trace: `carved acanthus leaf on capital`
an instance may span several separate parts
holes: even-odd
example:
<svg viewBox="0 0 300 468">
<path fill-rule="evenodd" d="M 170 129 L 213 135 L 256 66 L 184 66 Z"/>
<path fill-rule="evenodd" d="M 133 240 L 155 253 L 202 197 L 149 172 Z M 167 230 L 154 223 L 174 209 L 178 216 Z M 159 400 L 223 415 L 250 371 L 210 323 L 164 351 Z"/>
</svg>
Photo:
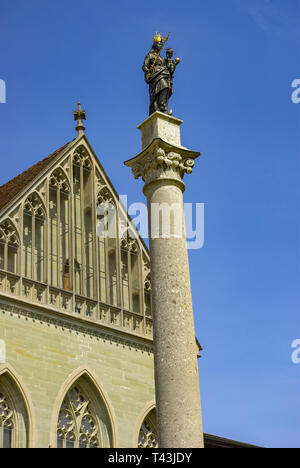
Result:
<svg viewBox="0 0 300 468">
<path fill-rule="evenodd" d="M 179 153 L 172 151 L 168 152 L 161 147 L 156 147 L 152 153 L 148 153 L 145 155 L 132 166 L 132 173 L 137 180 L 141 176 L 145 182 L 148 183 L 156 179 L 171 178 L 181 180 L 185 173 L 190 174 L 192 171 L 194 164 L 194 160 L 188 157 L 180 155 Z"/>
</svg>

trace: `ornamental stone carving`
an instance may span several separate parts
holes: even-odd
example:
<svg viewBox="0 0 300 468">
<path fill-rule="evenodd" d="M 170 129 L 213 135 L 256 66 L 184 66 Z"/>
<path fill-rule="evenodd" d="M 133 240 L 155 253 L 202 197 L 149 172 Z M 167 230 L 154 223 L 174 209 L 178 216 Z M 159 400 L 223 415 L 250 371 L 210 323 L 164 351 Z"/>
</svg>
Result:
<svg viewBox="0 0 300 468">
<path fill-rule="evenodd" d="M 30 214 L 33 216 L 37 216 L 41 218 L 45 218 L 45 213 L 44 206 L 40 198 L 37 193 L 33 192 L 27 199 L 24 204 L 24 210 L 25 212 Z"/>
<path fill-rule="evenodd" d="M 6 427 L 12 429 L 13 427 L 13 412 L 10 407 L 6 397 L 1 392 L 0 395 L 0 428 Z"/>
<path fill-rule="evenodd" d="M 57 430 L 58 448 L 98 448 L 100 445 L 100 433 L 96 417 L 93 413 L 90 402 L 85 397 L 77 387 L 75 387 L 69 391 L 62 405 L 60 410 Z"/>
<path fill-rule="evenodd" d="M 123 238 L 121 241 L 121 249 L 122 249 L 136 253 L 138 252 L 138 245 L 137 240 L 130 237 L 126 237 L 128 238 Z"/>
<path fill-rule="evenodd" d="M 189 175 L 192 171 L 194 164 L 194 160 L 186 154 L 180 154 L 180 152 L 168 151 L 168 148 L 165 149 L 161 146 L 157 146 L 153 151 L 145 154 L 136 160 L 136 163 L 131 166 L 133 175 L 137 180 L 140 176 L 147 184 L 155 180 L 164 179 L 173 179 L 181 181 L 185 173 Z"/>
<path fill-rule="evenodd" d="M 18 247 L 19 244 L 18 237 L 17 233 L 13 225 L 7 220 L 0 224 L 0 242 L 4 243 L 8 243 L 17 247 Z"/>
<path fill-rule="evenodd" d="M 73 158 L 74 164 L 81 165 L 85 168 L 87 169 L 91 169 L 91 161 L 88 153 L 86 149 L 83 145 L 82 145 L 78 147 L 74 153 Z"/>
<path fill-rule="evenodd" d="M 64 192 L 69 193 L 70 189 L 68 180 L 64 172 L 59 168 L 57 168 L 52 174 L 50 178 L 50 186 L 58 190 L 62 190 Z"/>
<path fill-rule="evenodd" d="M 143 422 L 141 426 L 139 434 L 138 447 L 141 448 L 158 448 L 158 441 L 156 423 L 156 413 L 153 409 L 146 417 Z"/>
<path fill-rule="evenodd" d="M 102 203 L 109 204 L 114 204 L 113 196 L 112 195 L 108 188 L 105 185 L 99 192 L 97 198 L 97 205 L 104 204 Z"/>
<path fill-rule="evenodd" d="M 96 187 L 98 192 L 102 187 L 106 185 L 106 183 L 102 175 L 103 174 L 99 174 L 101 173 L 96 169 L 95 173 L 96 175 Z"/>
</svg>

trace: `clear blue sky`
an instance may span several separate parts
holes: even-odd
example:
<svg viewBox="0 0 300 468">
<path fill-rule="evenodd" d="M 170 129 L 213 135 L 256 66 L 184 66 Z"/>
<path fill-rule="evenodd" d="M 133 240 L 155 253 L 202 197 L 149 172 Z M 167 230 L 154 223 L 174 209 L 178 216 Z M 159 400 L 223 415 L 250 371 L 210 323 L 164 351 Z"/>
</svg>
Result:
<svg viewBox="0 0 300 468">
<path fill-rule="evenodd" d="M 175 93 L 171 100 L 174 116 L 183 119 L 182 141 L 185 146 L 203 152 L 192 175 L 187 178 L 185 201 L 205 202 L 205 247 L 198 251 L 189 251 L 197 336 L 204 349 L 200 363 L 200 374 L 204 428 L 209 433 L 270 447 L 300 447 L 300 366 L 291 362 L 291 341 L 300 337 L 299 290 L 299 106 L 291 102 L 291 82 L 300 77 L 299 60 L 299 0 L 200 0 L 150 2 L 134 0 L 104 2 L 100 0 L 16 0 L 8 3 L 2 0 L 0 18 L 1 57 L 0 76 L 7 83 L 7 104 L 0 104 L 1 165 L 0 185 L 76 136 L 72 112 L 80 99 L 87 112 L 87 136 L 119 193 L 128 194 L 130 202 L 144 200 L 141 182 L 136 182 L 122 162 L 140 152 L 140 136 L 136 127 L 148 114 L 148 94 L 141 68 L 155 31 L 171 32 L 169 43 L 182 60 L 175 77 Z"/>
</svg>

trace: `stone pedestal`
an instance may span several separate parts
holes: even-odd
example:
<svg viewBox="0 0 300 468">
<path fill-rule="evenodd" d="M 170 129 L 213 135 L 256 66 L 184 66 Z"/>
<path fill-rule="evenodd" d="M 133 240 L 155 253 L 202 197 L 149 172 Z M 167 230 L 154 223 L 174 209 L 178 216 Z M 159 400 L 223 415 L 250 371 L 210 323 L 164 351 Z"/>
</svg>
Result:
<svg viewBox="0 0 300 468">
<path fill-rule="evenodd" d="M 183 200 L 182 194 L 185 188 L 183 176 L 192 172 L 195 158 L 200 155 L 181 146 L 180 139 L 180 126 L 183 121 L 156 111 L 138 127 L 142 134 L 142 152 L 124 163 L 131 168 L 135 178 L 142 177 L 145 183 L 143 190 L 147 198 L 148 206 L 151 270 L 154 341 L 154 357 L 158 438 L 160 448 L 186 448 L 203 447 L 203 434 L 197 361 L 197 349 L 195 337 L 188 257 L 184 223 Z"/>
</svg>

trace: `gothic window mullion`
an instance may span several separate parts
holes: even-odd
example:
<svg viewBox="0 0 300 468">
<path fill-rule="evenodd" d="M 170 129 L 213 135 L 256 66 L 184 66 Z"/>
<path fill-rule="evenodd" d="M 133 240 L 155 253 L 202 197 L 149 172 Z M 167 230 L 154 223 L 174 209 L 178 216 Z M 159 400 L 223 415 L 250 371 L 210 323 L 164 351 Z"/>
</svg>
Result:
<svg viewBox="0 0 300 468">
<path fill-rule="evenodd" d="M 106 282 L 106 302 L 110 304 L 110 287 L 109 268 L 109 256 L 108 252 L 109 248 L 108 244 L 107 225 L 105 221 L 104 232 L 105 236 L 104 237 L 105 262 Z M 107 211 L 105 211 L 104 215 L 104 219 L 107 220 Z"/>
<path fill-rule="evenodd" d="M 30 275 L 29 268 L 31 269 L 30 263 L 31 257 L 32 237 L 31 231 L 32 229 L 32 224 L 31 213 L 27 211 L 25 211 L 25 207 L 24 206 L 22 219 L 23 221 L 23 245 L 22 258 L 23 262 L 22 271 L 24 277 L 30 278 Z"/>
<path fill-rule="evenodd" d="M 11 405 L 8 400 L 6 395 L 0 392 L 0 448 L 11 448 L 15 445 L 14 442 L 13 427 L 14 429 L 14 413 Z"/>
<path fill-rule="evenodd" d="M 132 280 L 131 261 L 131 253 L 130 248 L 128 248 L 127 253 L 128 274 L 129 292 L 129 310 L 132 311 L 133 311 L 133 305 L 132 294 L 133 290 L 132 285 Z"/>
<path fill-rule="evenodd" d="M 7 239 L 4 245 L 4 270 L 7 271 L 8 259 L 8 242 Z"/>
<path fill-rule="evenodd" d="M 137 253 L 138 258 L 137 259 L 138 279 L 137 283 L 139 298 L 139 313 L 142 314 L 143 314 L 144 309 L 143 306 L 144 305 L 143 300 L 143 294 L 141 294 L 141 291 L 143 291 L 143 287 L 142 268 L 142 257 L 139 247 Z"/>
<path fill-rule="evenodd" d="M 70 290 L 70 272 L 72 275 L 72 267 L 71 240 L 71 214 L 70 207 L 71 203 L 70 194 L 70 186 L 67 177 L 61 168 L 57 168 L 50 177 L 49 192 L 50 215 L 49 219 L 50 233 L 50 251 L 49 259 L 52 261 L 48 272 L 51 272 L 51 284 L 62 289 Z M 78 234 L 75 228 L 75 237 Z M 73 178 L 75 181 L 75 172 Z"/>
<path fill-rule="evenodd" d="M 49 227 L 50 219 L 49 200 L 50 196 L 49 198 L 50 184 L 48 179 L 47 181 L 46 188 L 46 206 L 47 208 L 45 216 L 44 229 L 43 241 L 44 243 L 44 256 L 43 275 L 44 283 L 48 284 L 47 285 L 47 300 L 48 302 L 49 292 L 49 286 L 50 282 L 49 271 L 50 260 L 49 251 Z"/>
<path fill-rule="evenodd" d="M 31 278 L 34 279 L 35 277 L 34 273 L 35 263 L 35 223 L 35 215 L 33 212 L 32 217 L 32 240 L 31 261 Z"/>
<path fill-rule="evenodd" d="M 18 270 L 22 278 L 24 275 L 25 268 L 23 264 L 25 259 L 24 258 L 24 253 L 23 255 L 24 249 L 24 235 L 21 235 L 18 253 L 18 262 L 19 270 Z M 20 232 L 23 233 L 24 231 L 24 215 L 23 206 L 21 205 L 22 207 L 20 219 Z M 23 282 L 23 277 L 22 280 Z"/>
<path fill-rule="evenodd" d="M 79 442 L 79 433 L 78 418 L 72 404 L 71 403 L 70 399 L 68 403 L 69 410 L 72 415 L 73 421 L 73 425 L 71 434 L 75 437 L 73 439 L 74 443 L 74 448 L 78 448 Z M 68 439 L 68 437 L 66 437 L 66 442 Z"/>
<path fill-rule="evenodd" d="M 75 281 L 74 274 L 75 270 L 74 269 L 75 265 L 74 258 L 74 244 L 73 237 L 72 233 L 73 233 L 75 229 L 74 222 L 72 214 L 74 209 L 74 204 L 73 200 L 74 200 L 73 188 L 71 187 L 69 195 L 68 203 L 69 203 L 68 207 L 69 207 L 68 213 L 69 233 L 68 232 L 69 246 L 68 254 L 69 258 L 69 264 L 70 268 L 69 273 L 69 281 L 70 291 L 76 292 L 75 291 Z"/>
<path fill-rule="evenodd" d="M 87 276 L 86 272 L 85 251 L 85 234 L 84 211 L 84 197 L 83 172 L 83 166 L 81 163 L 80 168 L 80 191 L 81 195 L 80 200 L 81 201 L 80 205 L 81 227 L 81 267 L 82 271 L 81 278 L 81 289 L 82 295 L 86 295 L 86 288 Z"/>
<path fill-rule="evenodd" d="M 80 412 L 77 417 L 75 413 L 76 423 L 76 448 L 79 448 L 80 446 L 80 439 L 82 435 L 81 431 L 82 423 L 83 419 L 85 415 L 81 407 L 81 412 Z"/>
<path fill-rule="evenodd" d="M 96 259 L 93 263 L 93 297 L 98 300 L 99 300 L 99 293 L 97 285 L 98 285 L 98 278 L 97 255 L 97 244 L 96 225 L 97 221 L 96 216 L 96 206 L 95 191 L 93 190 L 91 191 L 92 195 L 92 217 L 91 215 L 92 223 L 92 245 L 93 259 Z M 95 180 L 94 169 L 93 167 L 91 174 L 93 180 Z"/>
<path fill-rule="evenodd" d="M 122 270 L 121 257 L 121 246 L 119 234 L 120 233 L 119 224 L 120 221 L 118 208 L 116 206 L 116 218 L 115 222 L 116 236 L 116 258 L 117 266 L 116 264 L 117 282 L 117 283 L 118 305 L 121 306 L 121 322 L 123 325 L 124 321 L 124 316 L 123 312 L 124 308 L 123 306 L 122 277 L 122 273 L 121 268 Z"/>
<path fill-rule="evenodd" d="M 43 277 L 42 279 L 44 283 L 48 283 L 48 234 L 48 230 L 47 228 L 48 224 L 49 212 L 48 209 L 46 214 L 45 212 L 44 226 L 42 238 L 42 245 L 44 246 L 43 251 L 43 262 L 42 271 Z"/>
<path fill-rule="evenodd" d="M 61 240 L 61 214 L 60 195 L 61 191 L 59 188 L 57 191 L 57 244 L 57 284 L 60 289 L 64 286 L 61 283 L 61 271 L 62 273 L 64 267 L 62 263 Z"/>
<path fill-rule="evenodd" d="M 117 300 L 118 305 L 122 304 L 121 289 L 121 260 L 120 249 L 119 228 L 119 221 L 118 210 L 116 206 L 115 217 L 115 226 L 116 232 L 115 232 L 116 254 L 116 264 L 117 286 Z M 121 323 L 123 323 L 123 315 L 121 318 Z M 123 312 L 123 307 L 122 309 L 122 314 Z"/>
<path fill-rule="evenodd" d="M 139 252 L 138 264 L 139 272 L 139 291 L 140 311 L 141 315 L 143 315 L 142 330 L 144 334 L 146 330 L 145 312 L 145 308 L 144 293 L 143 294 L 144 288 L 143 267 L 143 263 L 142 254 L 140 250 Z"/>
</svg>

